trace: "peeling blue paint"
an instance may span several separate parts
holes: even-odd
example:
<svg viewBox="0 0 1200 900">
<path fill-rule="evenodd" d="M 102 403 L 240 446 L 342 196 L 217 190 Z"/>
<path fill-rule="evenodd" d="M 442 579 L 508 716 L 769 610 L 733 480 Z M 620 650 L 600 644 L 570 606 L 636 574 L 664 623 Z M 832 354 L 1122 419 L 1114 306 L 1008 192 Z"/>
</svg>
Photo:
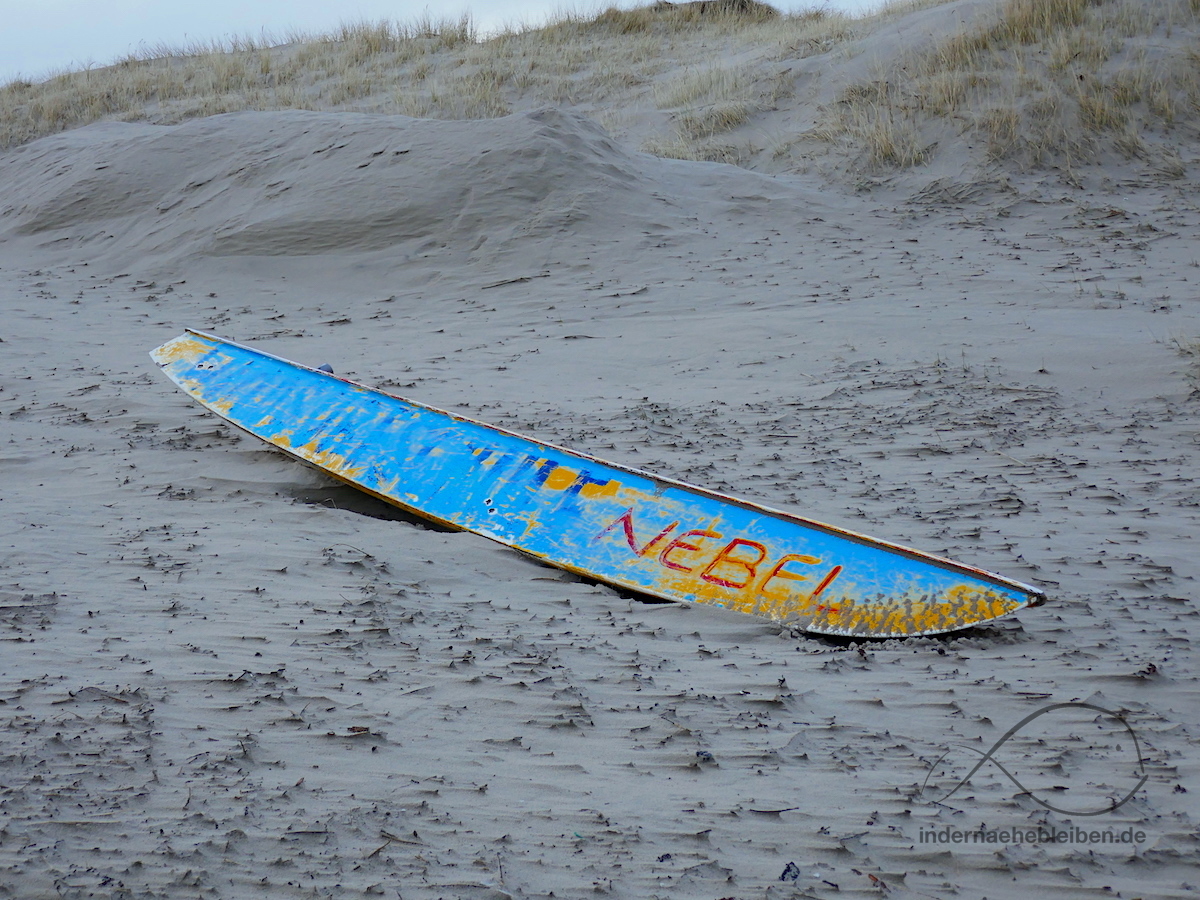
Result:
<svg viewBox="0 0 1200 900">
<path fill-rule="evenodd" d="M 199 402 L 241 428 L 350 483 L 424 517 L 489 537 L 566 569 L 615 585 L 674 600 L 711 603 L 791 622 L 814 632 L 879 636 L 936 633 L 980 623 L 1045 600 L 1037 589 L 987 572 L 848 531 L 610 463 L 378 391 L 208 334 L 190 331 L 151 353 L 170 378 Z"/>
</svg>

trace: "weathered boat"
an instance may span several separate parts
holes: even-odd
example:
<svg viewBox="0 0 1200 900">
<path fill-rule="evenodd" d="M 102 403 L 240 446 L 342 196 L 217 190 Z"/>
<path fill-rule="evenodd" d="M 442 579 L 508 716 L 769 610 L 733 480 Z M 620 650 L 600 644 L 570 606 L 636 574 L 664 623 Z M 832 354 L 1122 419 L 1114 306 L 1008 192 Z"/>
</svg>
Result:
<svg viewBox="0 0 1200 900">
<path fill-rule="evenodd" d="M 482 535 L 568 571 L 624 589 L 671 600 L 712 604 L 788 622 L 814 633 L 879 637 L 943 633 L 983 623 L 1045 601 L 1044 593 L 1026 584 L 919 551 L 572 451 L 390 394 L 208 334 L 190 330 L 151 353 L 170 378 L 197 401 L 241 429 L 359 489 L 433 522 Z"/>
</svg>

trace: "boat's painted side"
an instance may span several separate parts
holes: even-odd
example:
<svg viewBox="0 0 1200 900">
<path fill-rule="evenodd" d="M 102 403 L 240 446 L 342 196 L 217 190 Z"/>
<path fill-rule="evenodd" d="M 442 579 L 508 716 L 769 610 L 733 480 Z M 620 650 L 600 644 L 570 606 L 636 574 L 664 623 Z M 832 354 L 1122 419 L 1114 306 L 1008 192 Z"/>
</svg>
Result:
<svg viewBox="0 0 1200 900">
<path fill-rule="evenodd" d="M 620 587 L 668 599 L 709 603 L 794 623 L 811 632 L 868 636 L 903 636 L 951 631 L 993 619 L 1046 599 L 1037 589 L 979 569 L 574 452 L 404 399 L 201 332 L 190 331 L 154 350 L 152 356 L 184 391 L 231 423 L 342 480 L 430 520 L 483 535 L 565 569 Z"/>
</svg>

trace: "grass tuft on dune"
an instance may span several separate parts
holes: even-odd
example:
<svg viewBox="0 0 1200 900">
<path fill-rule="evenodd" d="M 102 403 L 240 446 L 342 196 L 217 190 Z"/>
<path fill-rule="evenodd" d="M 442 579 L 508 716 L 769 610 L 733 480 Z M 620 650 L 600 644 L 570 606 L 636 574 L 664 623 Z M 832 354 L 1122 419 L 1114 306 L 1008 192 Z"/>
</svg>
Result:
<svg viewBox="0 0 1200 900">
<path fill-rule="evenodd" d="M 40 82 L 18 80 L 0 88 L 0 148 L 98 121 L 113 120 L 166 124 L 230 111 L 287 109 L 348 110 L 448 119 L 490 118 L 547 105 L 576 109 L 648 152 L 684 159 L 726 162 L 770 171 L 864 173 L 914 169 L 955 153 L 977 163 L 1069 170 L 1109 153 L 1141 162 L 1163 178 L 1181 178 L 1200 111 L 1200 0 L 999 0 L 981 15 L 947 0 L 904 0 L 885 5 L 871 15 L 853 17 L 818 8 L 787 14 L 754 0 L 704 0 L 584 13 L 564 12 L 543 25 L 516 27 L 482 38 L 470 16 L 346 24 L 332 33 L 149 48 L 110 66 L 58 73 Z M 879 39 L 922 14 L 923 43 Z M 946 26 L 964 10 L 971 13 L 957 30 Z M 822 96 L 821 85 L 837 87 L 833 96 Z"/>
<path fill-rule="evenodd" d="M 247 109 L 347 109 L 438 118 L 486 118 L 542 105 L 577 106 L 610 121 L 645 100 L 667 106 L 684 118 L 678 132 L 693 143 L 745 120 L 754 105 L 777 91 L 778 66 L 748 70 L 743 77 L 725 78 L 721 56 L 746 53 L 775 62 L 827 51 L 855 35 L 854 19 L 819 9 L 787 15 L 754 0 L 706 0 L 694 3 L 663 3 L 632 9 L 611 8 L 590 16 L 566 11 L 542 26 L 511 28 L 482 39 L 469 15 L 449 20 L 426 16 L 411 23 L 365 22 L 345 25 L 330 34 L 302 34 L 150 48 L 105 67 L 57 73 L 41 81 L 16 80 L 0 88 L 0 147 L 9 147 L 103 119 L 171 124 L 194 117 Z M 658 81 L 680 75 L 700 86 L 664 89 Z"/>
<path fill-rule="evenodd" d="M 958 139 L 982 143 L 989 161 L 1010 161 L 1029 168 L 1073 168 L 1112 150 L 1125 157 L 1152 161 L 1162 176 L 1181 177 L 1184 172 L 1177 139 L 1197 137 L 1194 123 L 1200 107 L 1200 7 L 1196 0 L 1164 0 L 1152 4 L 1135 0 L 1004 0 L 989 23 L 959 32 L 925 51 L 899 59 L 872 81 L 850 86 L 822 122 L 824 136 L 860 149 L 871 166 L 915 166 L 931 154 L 940 128 L 949 125 Z"/>
</svg>

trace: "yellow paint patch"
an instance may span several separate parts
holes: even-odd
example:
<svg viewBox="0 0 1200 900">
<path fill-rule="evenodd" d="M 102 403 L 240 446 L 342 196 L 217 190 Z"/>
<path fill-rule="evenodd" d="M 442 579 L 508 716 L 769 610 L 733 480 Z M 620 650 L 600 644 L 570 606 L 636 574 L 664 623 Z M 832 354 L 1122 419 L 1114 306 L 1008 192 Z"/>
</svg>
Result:
<svg viewBox="0 0 1200 900">
<path fill-rule="evenodd" d="M 580 490 L 580 495 L 585 498 L 592 499 L 596 499 L 612 497 L 616 496 L 622 485 L 615 480 L 611 480 L 602 485 L 591 483 L 583 485 Z"/>
<path fill-rule="evenodd" d="M 559 466 L 549 473 L 544 483 L 544 487 L 550 490 L 564 490 L 575 482 L 578 475 L 578 471 L 561 466 Z"/>
<path fill-rule="evenodd" d="M 208 404 L 213 410 L 223 415 L 227 415 L 234 405 L 234 401 L 230 400 L 218 400 Z"/>
<path fill-rule="evenodd" d="M 782 620 L 794 615 L 806 614 L 814 608 L 808 601 L 808 597 L 816 584 L 810 581 L 805 589 L 794 592 L 785 592 L 775 591 L 770 594 L 760 594 L 753 603 L 746 603 L 744 611 L 774 619 Z"/>
<path fill-rule="evenodd" d="M 265 416 L 259 421 L 252 426 L 252 427 L 257 429 L 266 427 L 273 419 L 272 415 Z"/>
<path fill-rule="evenodd" d="M 356 466 L 351 464 L 346 457 L 331 450 L 321 450 L 315 440 L 293 450 L 306 460 L 328 471 L 338 477 L 352 481 L 357 480 L 366 470 L 365 466 Z"/>
<path fill-rule="evenodd" d="M 519 518 L 526 523 L 520 539 L 525 539 L 541 524 L 537 510 L 531 510 Z"/>
<path fill-rule="evenodd" d="M 663 594 L 690 596 L 694 601 L 782 621 L 795 621 L 814 631 L 883 636 L 917 635 L 952 630 L 991 620 L 1020 609 L 1021 603 L 994 591 L 975 585 L 963 584 L 952 587 L 934 602 L 911 596 L 898 596 L 862 602 L 830 589 L 814 602 L 809 598 L 817 583 L 815 579 L 808 579 L 791 590 L 775 590 L 765 593 L 716 585 L 698 576 L 704 567 L 698 564 L 693 571 L 664 570 L 652 587 Z M 671 560 L 690 565 L 698 558 L 703 561 L 708 554 L 675 550 Z"/>
<path fill-rule="evenodd" d="M 181 361 L 194 362 L 211 351 L 212 345 L 191 337 L 180 337 L 161 346 L 152 352 L 152 357 L 161 365 L 167 365 L 174 362 Z"/>
<path fill-rule="evenodd" d="M 897 597 L 865 604 L 843 596 L 824 600 L 825 608 L 816 610 L 807 624 L 811 630 L 882 636 L 895 635 L 913 635 L 948 631 L 992 620 L 1020 608 L 1021 604 L 997 592 L 974 585 L 962 584 L 949 589 L 935 602 L 907 597 Z"/>
<path fill-rule="evenodd" d="M 708 543 L 703 543 L 700 551 L 687 551 L 678 547 L 670 553 L 670 559 L 677 563 L 687 565 L 697 563 L 692 572 L 686 572 L 664 568 L 663 573 L 656 581 L 655 588 L 666 593 L 680 593 L 694 596 L 695 602 L 724 606 L 728 608 L 742 609 L 744 604 L 738 597 L 736 591 L 701 579 L 699 574 L 712 550 Z"/>
<path fill-rule="evenodd" d="M 781 621 L 796 616 L 807 617 L 816 611 L 819 605 L 810 601 L 809 597 L 817 582 L 811 581 L 798 590 L 788 592 L 776 590 L 768 594 L 753 591 L 753 582 L 748 590 L 741 590 L 715 585 L 702 579 L 692 579 L 692 589 L 696 592 L 698 602 L 720 605 L 729 609 Z"/>
</svg>

